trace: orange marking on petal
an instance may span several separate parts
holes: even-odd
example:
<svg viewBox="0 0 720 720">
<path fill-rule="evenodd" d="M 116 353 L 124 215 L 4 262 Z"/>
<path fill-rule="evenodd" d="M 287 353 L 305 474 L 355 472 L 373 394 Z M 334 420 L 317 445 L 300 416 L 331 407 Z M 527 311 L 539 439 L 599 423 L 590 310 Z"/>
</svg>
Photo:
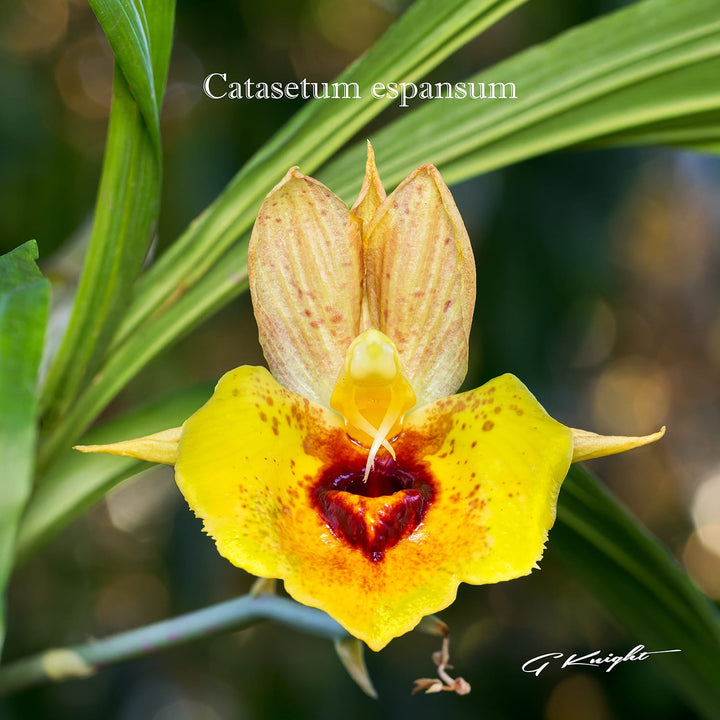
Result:
<svg viewBox="0 0 720 720">
<path fill-rule="evenodd" d="M 177 483 L 226 558 L 258 576 L 283 578 L 288 591 L 298 601 L 325 610 L 375 651 L 416 625 L 423 616 L 440 610 L 453 602 L 459 582 L 493 582 L 529 572 L 540 553 L 554 513 L 555 497 L 572 453 L 570 432 L 551 419 L 516 379 L 504 376 L 482 389 L 440 401 L 407 415 L 403 430 L 393 442 L 396 461 L 387 454 L 378 457 L 366 483 L 362 483 L 368 450 L 350 440 L 338 415 L 278 385 L 264 369 L 240 368 L 222 378 L 212 399 L 184 425 L 176 471 Z M 468 415 L 477 399 L 490 396 L 497 385 L 496 404 L 505 408 L 510 389 L 526 395 L 515 402 L 526 410 L 523 420 L 509 411 L 498 415 L 492 433 L 483 433 Z M 267 422 L 260 421 L 258 407 L 269 417 Z"/>
</svg>

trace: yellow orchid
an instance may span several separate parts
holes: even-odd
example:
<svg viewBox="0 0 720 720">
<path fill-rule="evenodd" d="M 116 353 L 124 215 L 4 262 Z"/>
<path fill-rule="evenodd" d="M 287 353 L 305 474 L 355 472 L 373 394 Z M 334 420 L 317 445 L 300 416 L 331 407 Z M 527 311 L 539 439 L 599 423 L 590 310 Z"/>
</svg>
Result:
<svg viewBox="0 0 720 720">
<path fill-rule="evenodd" d="M 468 340 L 475 298 L 475 270 L 470 241 L 454 201 L 436 168 L 429 164 L 414 171 L 386 198 L 369 145 L 364 183 L 352 210 L 319 182 L 292 169 L 264 200 L 254 227 L 249 250 L 250 287 L 261 341 L 272 375 L 265 368 L 244 366 L 225 374 L 210 401 L 179 428 L 114 445 L 79 447 L 174 464 L 177 484 L 225 558 L 257 576 L 283 579 L 288 593 L 302 603 L 323 609 L 376 651 L 417 625 L 421 618 L 453 603 L 459 583 L 488 584 L 527 575 L 536 566 L 555 518 L 557 494 L 571 462 L 622 451 L 657 440 L 665 430 L 642 438 L 606 437 L 568 428 L 551 418 L 517 377 L 505 374 L 472 391 L 454 395 L 467 371 Z"/>
</svg>

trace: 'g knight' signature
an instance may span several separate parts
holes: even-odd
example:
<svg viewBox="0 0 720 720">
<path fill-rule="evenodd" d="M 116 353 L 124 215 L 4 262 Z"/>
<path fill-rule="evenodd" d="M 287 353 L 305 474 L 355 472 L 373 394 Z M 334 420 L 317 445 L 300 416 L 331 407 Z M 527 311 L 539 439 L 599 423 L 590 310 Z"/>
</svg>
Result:
<svg viewBox="0 0 720 720">
<path fill-rule="evenodd" d="M 609 672 L 623 662 L 641 661 L 647 660 L 651 655 L 678 652 L 682 651 L 678 649 L 658 651 L 646 651 L 644 645 L 638 645 L 624 655 L 618 655 L 611 653 L 603 656 L 601 651 L 595 651 L 582 656 L 574 654 L 567 656 L 560 668 L 580 666 L 598 667 L 607 666 L 605 671 Z M 554 658 L 559 660 L 566 656 L 562 653 L 546 653 L 526 661 L 522 666 L 522 670 L 527 673 L 533 673 L 538 677 Z"/>
</svg>

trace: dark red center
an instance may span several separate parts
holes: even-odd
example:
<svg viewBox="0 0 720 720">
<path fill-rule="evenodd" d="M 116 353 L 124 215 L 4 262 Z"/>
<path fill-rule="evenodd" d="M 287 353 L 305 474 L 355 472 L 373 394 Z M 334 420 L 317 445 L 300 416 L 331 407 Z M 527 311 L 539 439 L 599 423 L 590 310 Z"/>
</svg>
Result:
<svg viewBox="0 0 720 720">
<path fill-rule="evenodd" d="M 376 459 L 367 481 L 363 481 L 365 465 L 348 468 L 348 460 L 336 462 L 325 468 L 312 492 L 312 496 L 322 517 L 335 535 L 361 551 L 373 563 L 382 560 L 387 550 L 412 533 L 420 525 L 435 495 L 433 479 L 425 464 L 395 461 L 387 454 Z"/>
</svg>

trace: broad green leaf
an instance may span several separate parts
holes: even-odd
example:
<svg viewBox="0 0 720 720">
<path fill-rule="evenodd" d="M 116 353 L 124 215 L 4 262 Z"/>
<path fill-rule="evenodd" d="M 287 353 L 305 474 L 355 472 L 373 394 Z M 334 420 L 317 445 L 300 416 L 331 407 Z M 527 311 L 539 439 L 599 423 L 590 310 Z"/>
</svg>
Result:
<svg viewBox="0 0 720 720">
<path fill-rule="evenodd" d="M 37 399 L 36 387 L 42 354 L 49 302 L 49 284 L 34 264 L 38 254 L 35 241 L 30 241 L 0 258 L 0 541 L 0 650 L 4 637 L 4 616 L 5 586 L 12 564 L 17 531 L 20 518 L 31 491 L 35 456 Z"/>
<path fill-rule="evenodd" d="M 708 121 L 720 108 L 720 4 L 716 0 L 646 0 L 573 29 L 551 41 L 525 51 L 471 78 L 467 82 L 513 82 L 516 86 L 516 100 L 433 100 L 408 113 L 371 137 L 383 178 L 391 187 L 420 163 L 432 162 L 439 166 L 447 182 L 458 182 L 529 157 L 591 141 L 598 145 L 632 141 L 645 144 L 644 131 L 651 137 L 654 124 L 671 122 L 684 133 L 674 138 L 684 144 L 700 126 L 705 128 L 701 139 L 707 138 Z M 363 164 L 364 148 L 360 142 L 326 167 L 319 178 L 348 200 L 360 185 L 357 169 Z M 717 126 L 712 126 L 711 137 L 717 137 Z"/>
<path fill-rule="evenodd" d="M 717 718 L 720 701 L 720 616 L 717 611 L 692 583 L 676 562 L 648 532 L 642 528 L 612 496 L 580 466 L 572 467 L 560 493 L 557 522 L 550 535 L 549 549 L 567 564 L 573 573 L 615 616 L 628 632 L 649 650 L 679 649 L 683 652 L 653 656 L 653 661 L 663 669 L 695 708 L 707 718 Z"/>
<path fill-rule="evenodd" d="M 707 152 L 718 152 L 718 144 L 720 140 L 720 109 L 662 121 L 648 123 L 642 126 L 606 136 L 589 144 L 593 147 L 607 145 L 671 145 L 696 149 L 700 149 L 704 146 Z"/>
<path fill-rule="evenodd" d="M 17 555 L 20 562 L 43 544 L 120 482 L 149 468 L 151 464 L 133 459 L 100 454 L 89 455 L 67 448 L 60 456 L 49 472 L 40 478 L 21 521 L 17 542 Z M 213 384 L 203 384 L 187 389 L 113 420 L 95 429 L 82 439 L 82 444 L 101 444 L 142 436 L 181 425 L 191 415 L 212 395 Z"/>
<path fill-rule="evenodd" d="M 92 3 L 116 53 L 116 66 L 111 113 L 102 174 L 90 243 L 70 322 L 43 388 L 42 405 L 46 427 L 51 427 L 72 403 L 86 375 L 94 372 L 128 304 L 132 284 L 140 270 L 156 226 L 160 200 L 161 166 L 158 115 L 168 66 L 175 4 L 167 0 L 98 2 Z"/>
</svg>

